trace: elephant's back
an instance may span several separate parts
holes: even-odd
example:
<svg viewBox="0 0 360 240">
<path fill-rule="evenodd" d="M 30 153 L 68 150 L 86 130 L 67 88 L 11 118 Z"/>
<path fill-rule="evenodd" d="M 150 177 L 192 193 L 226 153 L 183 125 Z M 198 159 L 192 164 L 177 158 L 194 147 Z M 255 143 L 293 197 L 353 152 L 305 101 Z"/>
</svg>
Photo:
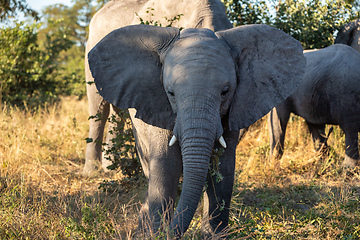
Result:
<svg viewBox="0 0 360 240">
<path fill-rule="evenodd" d="M 89 30 L 89 40 L 88 44 L 92 45 L 88 48 L 90 49 L 99 41 L 109 33 L 114 30 L 131 24 L 133 22 L 136 15 L 134 14 L 137 12 L 149 1 L 147 0 L 113 0 L 104 5 L 93 17 L 90 23 Z"/>
</svg>

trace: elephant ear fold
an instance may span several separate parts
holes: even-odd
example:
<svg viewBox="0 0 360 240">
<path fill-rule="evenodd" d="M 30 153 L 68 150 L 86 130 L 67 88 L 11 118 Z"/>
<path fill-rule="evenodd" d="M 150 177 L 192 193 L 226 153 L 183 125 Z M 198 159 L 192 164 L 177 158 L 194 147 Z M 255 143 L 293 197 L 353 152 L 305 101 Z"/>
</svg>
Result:
<svg viewBox="0 0 360 240">
<path fill-rule="evenodd" d="M 275 106 L 283 101 L 294 92 L 299 85 L 304 73 L 305 65 L 305 60 L 301 44 L 296 40 L 285 33 L 279 30 L 266 25 L 247 25 L 215 33 L 219 38 L 227 42 L 230 46 L 237 68 L 237 73 L 238 83 L 231 106 L 229 116 L 229 125 L 231 130 L 237 130 L 248 126 L 252 124 L 269 112 Z"/>
<path fill-rule="evenodd" d="M 338 33 L 334 43 L 336 44 L 340 43 L 342 44 L 351 45 L 354 39 L 354 32 L 360 30 L 360 19 L 357 19 L 357 20 L 350 22 L 344 25 Z"/>
<path fill-rule="evenodd" d="M 161 54 L 179 35 L 180 31 L 175 28 L 163 28 L 145 25 L 133 25 L 122 28 L 113 31 L 106 36 L 89 52 L 88 56 L 89 66 L 99 94 L 107 101 L 121 109 L 135 108 L 137 111 L 136 116 L 145 122 L 152 125 L 172 130 L 175 119 L 175 115 L 172 110 L 161 80 L 162 65 L 160 59 Z"/>
</svg>

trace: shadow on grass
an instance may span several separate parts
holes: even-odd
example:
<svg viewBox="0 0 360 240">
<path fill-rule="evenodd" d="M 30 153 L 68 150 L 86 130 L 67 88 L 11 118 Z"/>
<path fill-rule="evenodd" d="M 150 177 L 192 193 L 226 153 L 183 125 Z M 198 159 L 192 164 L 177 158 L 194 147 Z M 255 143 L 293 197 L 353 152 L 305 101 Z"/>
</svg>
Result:
<svg viewBox="0 0 360 240">
<path fill-rule="evenodd" d="M 25 177 L 21 175 L 12 175 L 11 178 L 6 176 L 0 177 L 0 235 L 2 239 L 114 239 L 128 239 L 133 233 L 133 229 L 136 228 L 137 220 L 135 212 L 137 212 L 140 204 L 133 198 L 123 197 L 122 192 L 117 189 L 112 192 L 105 192 L 101 190 L 90 193 L 80 190 L 72 192 L 65 191 L 66 186 L 54 186 L 53 191 L 42 190 L 40 186 L 25 180 Z M 71 181 L 77 180 L 73 175 Z"/>
<path fill-rule="evenodd" d="M 343 181 L 332 182 L 319 177 L 302 181 L 293 181 L 284 177 L 283 181 L 279 181 L 275 184 L 257 183 L 253 181 L 245 182 L 238 182 L 234 189 L 231 210 L 231 226 L 237 229 L 232 233 L 231 238 L 236 239 L 243 238 L 248 239 L 360 239 L 360 198 L 359 171 L 348 174 L 344 173 Z"/>
<path fill-rule="evenodd" d="M 172 239 L 169 229 L 165 227 L 158 233 L 145 234 L 138 231 L 138 220 L 141 202 L 144 198 L 143 193 L 147 186 L 141 186 L 134 189 L 125 189 L 115 181 L 101 181 L 109 178 L 104 174 L 100 173 L 97 177 L 84 178 L 74 173 L 67 173 L 68 181 L 79 182 L 83 181 L 94 186 L 99 189 L 90 191 L 85 185 L 81 188 L 71 192 L 64 183 L 59 184 L 51 189 L 47 187 L 45 191 L 40 184 L 35 184 L 27 179 L 21 174 L 0 177 L 0 233 L 1 239 L 165 239 Z M 201 239 L 201 215 L 199 210 L 190 228 L 183 239 Z M 212 236 L 208 239 L 220 239 L 219 236 L 227 236 L 226 232 Z M 54 180 L 61 177 L 51 174 Z"/>
</svg>

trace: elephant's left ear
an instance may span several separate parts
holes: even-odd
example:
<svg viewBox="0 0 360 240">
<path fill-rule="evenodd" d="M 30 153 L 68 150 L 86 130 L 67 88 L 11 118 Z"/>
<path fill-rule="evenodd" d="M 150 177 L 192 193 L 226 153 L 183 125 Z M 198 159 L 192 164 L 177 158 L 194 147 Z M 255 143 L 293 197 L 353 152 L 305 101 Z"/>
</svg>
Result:
<svg viewBox="0 0 360 240">
<path fill-rule="evenodd" d="M 299 85 L 304 73 L 305 65 L 305 59 L 303 55 L 303 48 L 299 42 L 282 31 L 266 25 L 247 25 L 215 33 L 219 38 L 227 42 L 230 46 L 237 68 L 238 84 L 230 110 L 229 119 L 230 129 L 235 130 L 243 128 L 252 124 L 269 112 L 275 106 L 283 101 L 294 92 Z"/>
</svg>

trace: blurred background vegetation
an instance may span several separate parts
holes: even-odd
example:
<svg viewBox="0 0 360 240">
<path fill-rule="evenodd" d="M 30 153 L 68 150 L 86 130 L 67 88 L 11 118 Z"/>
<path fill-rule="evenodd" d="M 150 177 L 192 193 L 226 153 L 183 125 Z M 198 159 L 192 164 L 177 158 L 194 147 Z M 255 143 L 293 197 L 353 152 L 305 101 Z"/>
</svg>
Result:
<svg viewBox="0 0 360 240">
<path fill-rule="evenodd" d="M 84 55 L 89 23 L 94 13 L 108 1 L 104 0 L 73 0 L 71 7 L 61 4 L 49 5 L 39 13 L 29 7 L 25 0 L 0 0 L 0 20 L 2 24 L 0 31 L 0 73 L 1 77 L 0 88 L 0 98 L 2 102 L 6 102 L 11 105 L 33 107 L 49 102 L 57 101 L 61 95 L 75 95 L 81 98 L 85 96 Z M 21 17 L 22 21 L 17 20 Z"/>
</svg>

